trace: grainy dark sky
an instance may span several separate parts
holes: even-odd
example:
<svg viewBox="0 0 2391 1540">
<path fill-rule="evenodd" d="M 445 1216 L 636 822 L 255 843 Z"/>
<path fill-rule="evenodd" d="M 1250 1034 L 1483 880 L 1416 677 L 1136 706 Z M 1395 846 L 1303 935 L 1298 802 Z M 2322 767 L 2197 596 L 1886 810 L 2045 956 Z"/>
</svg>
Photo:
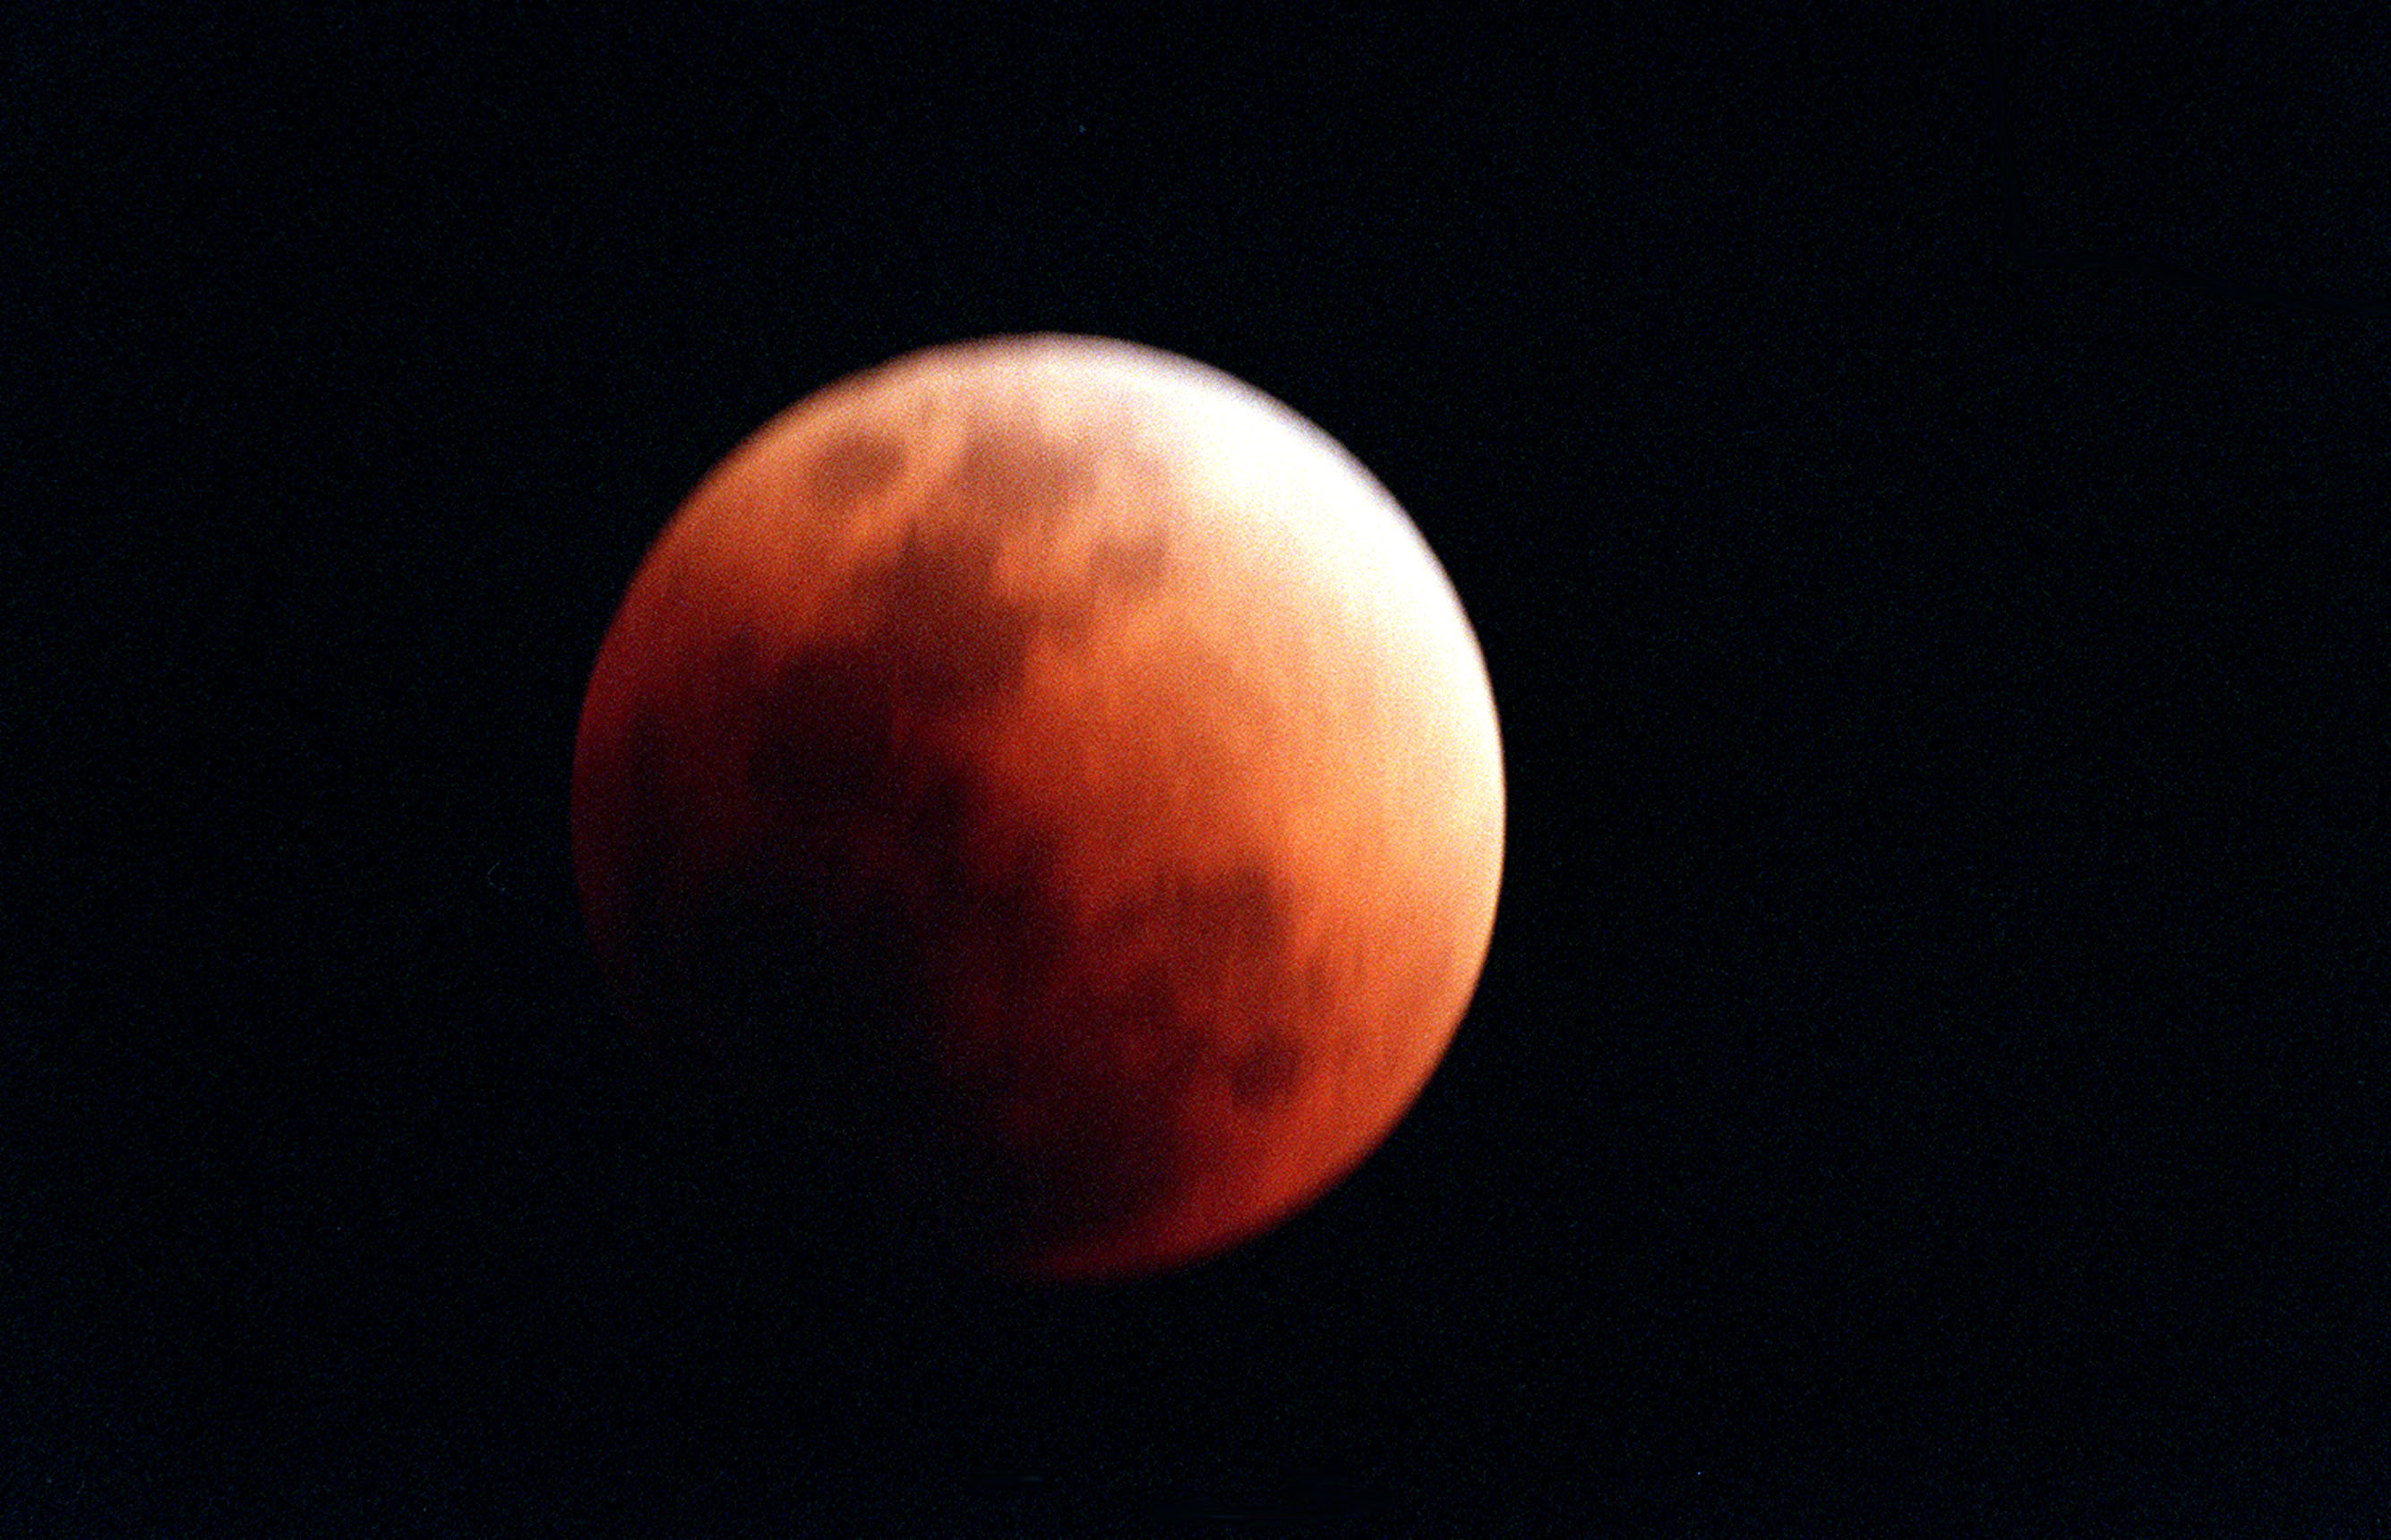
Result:
<svg viewBox="0 0 2391 1540">
<path fill-rule="evenodd" d="M 0 1119 L 0 1528 L 58 1534 L 807 1534 L 876 1521 L 961 1532 L 1189 1528 L 1251 1512 L 1344 1534 L 1603 1522 L 1618 1533 L 1816 1533 L 1905 1519 L 1947 1534 L 2330 1533 L 2391 1503 L 2391 1339 L 2376 1297 L 2386 1249 L 2382 770 L 2391 127 L 2380 32 L 2365 6 L 2096 16 L 1999 6 L 1893 20 L 1759 6 L 1694 24 L 1632 7 L 1535 25 L 1397 23 L 1374 11 L 1133 31 L 1057 13 L 826 23 L 730 6 L 653 22 L 422 6 L 368 20 L 79 6 L 11 31 L 0 144 L 7 502 L 12 916 Z M 929 342 L 1050 329 L 1120 336 L 1198 356 L 1273 392 L 1340 438 L 1413 511 L 1477 621 L 1502 711 L 1512 790 L 1509 877 L 1481 993 L 1441 1074 L 1380 1158 L 1300 1223 L 1209 1269 L 1086 1297 L 815 1298 L 786 1266 L 765 1180 L 661 1122 L 596 989 L 572 907 L 563 798 L 578 692 L 622 584 L 689 485 L 764 418 L 832 378 Z"/>
</svg>

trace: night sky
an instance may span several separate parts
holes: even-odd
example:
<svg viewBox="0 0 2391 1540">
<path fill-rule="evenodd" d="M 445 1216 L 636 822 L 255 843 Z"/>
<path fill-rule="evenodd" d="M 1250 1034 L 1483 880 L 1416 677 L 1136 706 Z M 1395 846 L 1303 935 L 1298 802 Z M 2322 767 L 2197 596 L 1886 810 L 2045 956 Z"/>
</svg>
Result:
<svg viewBox="0 0 2391 1540">
<path fill-rule="evenodd" d="M 0 992 L 0 1532 L 102 1536 L 1184 1533 L 1424 1533 L 2339 1534 L 2391 1508 L 2391 1110 L 2380 716 L 2391 615 L 2391 95 L 2365 6 L 2151 17 L 1747 6 L 1700 24 L 1623 6 L 1558 22 L 1395 23 L 1374 6 L 1119 28 L 1031 6 L 953 24 L 717 6 L 649 20 L 429 5 L 338 23 L 265 7 L 84 6 L 11 24 L 0 51 L 0 486 L 19 518 L 0 593 L 8 940 Z M 1501 715 L 1510 786 L 1506 883 L 1481 989 L 1438 1077 L 1377 1157 L 1308 1215 L 1233 1257 L 1169 1278 L 1091 1291 L 847 1289 L 795 1262 L 772 1158 L 667 1117 L 598 985 L 576 916 L 565 825 L 574 721 L 600 638 L 641 554 L 694 481 L 767 417 L 847 372 L 946 340 L 1045 330 L 1111 335 L 1193 356 L 1274 394 L 1343 442 L 1413 514 L 1476 622 Z"/>
</svg>

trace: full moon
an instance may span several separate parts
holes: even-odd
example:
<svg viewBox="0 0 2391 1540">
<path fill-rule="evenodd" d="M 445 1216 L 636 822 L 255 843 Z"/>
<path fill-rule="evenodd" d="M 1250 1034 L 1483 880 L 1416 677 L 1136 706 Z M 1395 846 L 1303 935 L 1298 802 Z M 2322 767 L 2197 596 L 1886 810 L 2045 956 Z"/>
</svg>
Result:
<svg viewBox="0 0 2391 1540">
<path fill-rule="evenodd" d="M 748 1108 L 782 1142 L 762 1144 L 826 1200 L 791 1226 L 862 1225 L 889 1248 L 1004 1278 L 1094 1281 L 1166 1271 L 1227 1251 L 1302 1210 L 1367 1158 L 1422 1094 L 1474 993 L 1491 938 L 1504 855 L 1505 788 L 1495 709 L 1477 639 L 1441 565 L 1392 497 L 1330 437 L 1278 401 L 1208 366 L 1119 341 L 1039 335 L 922 350 L 828 386 L 763 426 L 696 486 L 641 563 L 603 641 L 583 703 L 572 775 L 572 834 L 582 909 L 602 979 L 667 1078 Z"/>
</svg>

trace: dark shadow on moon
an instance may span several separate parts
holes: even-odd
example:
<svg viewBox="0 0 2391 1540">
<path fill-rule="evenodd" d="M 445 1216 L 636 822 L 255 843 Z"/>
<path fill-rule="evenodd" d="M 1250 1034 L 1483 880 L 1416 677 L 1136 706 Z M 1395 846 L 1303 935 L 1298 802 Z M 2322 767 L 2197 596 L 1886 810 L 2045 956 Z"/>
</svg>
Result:
<svg viewBox="0 0 2391 1540">
<path fill-rule="evenodd" d="M 1017 510 L 1063 509 L 1088 485 L 1081 455 L 989 433 L 974 440 L 936 498 L 958 522 L 918 525 L 892 560 L 852 585 L 843 634 L 768 667 L 752 640 L 731 642 L 710 664 L 721 676 L 703 697 L 737 704 L 748 783 L 769 813 L 770 830 L 733 870 L 707 876 L 692 897 L 680 876 L 682 809 L 666 788 L 674 730 L 651 713 L 632 723 L 622 818 L 640 835 L 610 881 L 624 899 L 618 974 L 641 1036 L 771 1172 L 756 1173 L 792 1211 L 793 1229 L 848 1265 L 859 1256 L 936 1268 L 957 1257 L 1020 1257 L 1135 1232 L 1199 1179 L 1209 1150 L 1179 1115 L 1208 1081 L 1250 1113 L 1280 1106 L 1320 1068 L 1304 1026 L 1319 1019 L 1328 986 L 1318 964 L 1288 957 L 1286 905 L 1260 860 L 1215 874 L 1157 870 L 1144 893 L 1082 922 L 1053 853 L 1062 835 L 968 760 L 944 725 L 1016 698 L 1037 638 L 1076 639 L 1092 615 L 1153 590 L 1170 576 L 1164 519 L 1145 537 L 1098 548 L 1075 590 L 1023 602 L 1001 592 L 994 531 L 1018 527 Z M 855 499 L 897 475 L 902 451 L 863 434 L 834 444 L 813 465 L 817 490 Z"/>
</svg>

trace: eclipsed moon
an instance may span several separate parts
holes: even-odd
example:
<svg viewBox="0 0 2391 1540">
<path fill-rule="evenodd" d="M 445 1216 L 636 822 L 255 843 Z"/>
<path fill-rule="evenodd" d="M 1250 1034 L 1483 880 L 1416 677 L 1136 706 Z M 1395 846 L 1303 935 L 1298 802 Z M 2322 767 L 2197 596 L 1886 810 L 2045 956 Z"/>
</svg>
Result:
<svg viewBox="0 0 2391 1540">
<path fill-rule="evenodd" d="M 1422 1092 L 1472 998 L 1491 938 L 1504 848 L 1505 791 L 1495 711 L 1477 641 L 1445 574 L 1392 497 L 1335 442 L 1278 401 L 1201 364 L 1115 341 L 1049 336 L 998 339 L 922 351 L 831 385 L 767 424 L 701 483 L 649 552 L 607 633 L 585 697 L 573 774 L 573 844 L 586 922 L 603 975 L 641 1041 L 679 1073 L 769 1109 L 814 1181 L 851 1185 L 908 1237 L 1015 1277 L 1092 1279 L 1161 1271 L 1234 1248 L 1306 1207 L 1376 1149 Z"/>
</svg>

